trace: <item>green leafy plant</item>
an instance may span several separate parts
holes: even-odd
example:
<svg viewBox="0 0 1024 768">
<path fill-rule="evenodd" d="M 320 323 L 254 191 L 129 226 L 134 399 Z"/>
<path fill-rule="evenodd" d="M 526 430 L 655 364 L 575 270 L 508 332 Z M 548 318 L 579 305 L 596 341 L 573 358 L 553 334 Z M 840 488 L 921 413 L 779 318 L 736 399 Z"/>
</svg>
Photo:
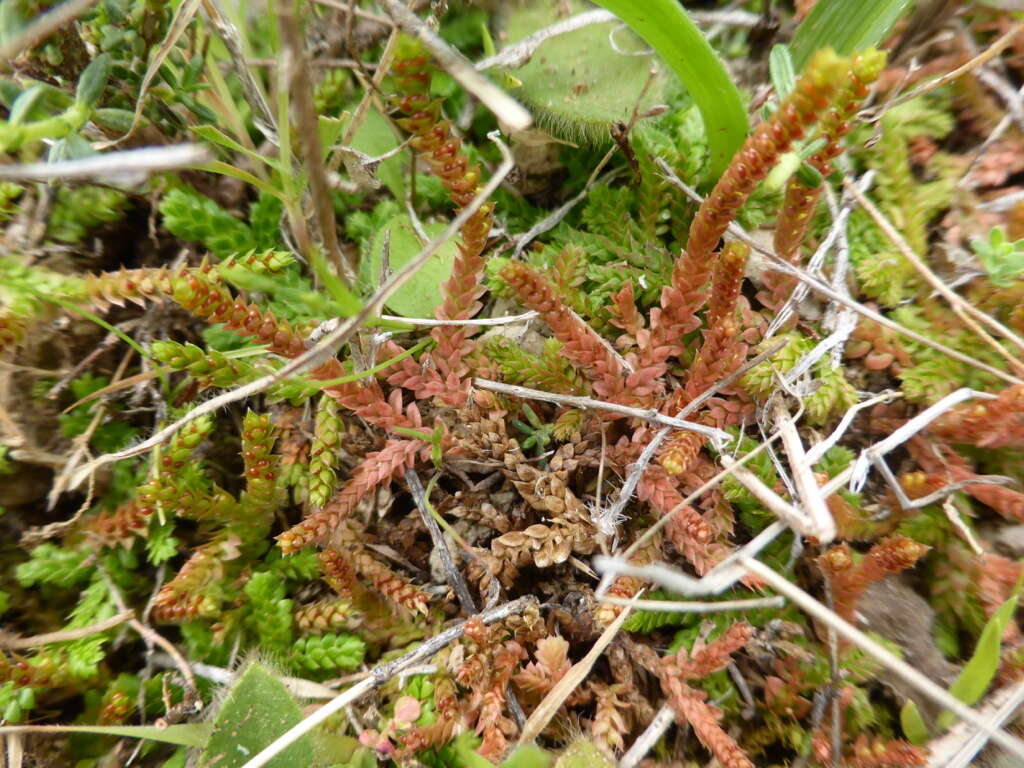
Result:
<svg viewBox="0 0 1024 768">
<path fill-rule="evenodd" d="M 976 239 L 970 242 L 976 256 L 993 284 L 1000 287 L 1009 286 L 1024 273 L 1024 238 L 1010 242 L 1003 227 L 994 227 L 989 234 L 988 240 Z"/>
</svg>

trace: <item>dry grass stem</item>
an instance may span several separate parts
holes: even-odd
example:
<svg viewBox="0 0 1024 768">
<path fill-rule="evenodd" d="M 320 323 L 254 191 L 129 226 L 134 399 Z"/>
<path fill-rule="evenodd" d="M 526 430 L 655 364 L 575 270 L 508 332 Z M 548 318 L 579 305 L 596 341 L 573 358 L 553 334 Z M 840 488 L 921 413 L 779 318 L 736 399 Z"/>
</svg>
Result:
<svg viewBox="0 0 1024 768">
<path fill-rule="evenodd" d="M 1024 29 L 1024 23 L 1017 23 L 1006 32 L 994 41 L 983 51 L 960 66 L 942 75 L 915 89 L 893 99 L 884 105 L 885 110 L 907 102 L 924 94 L 933 91 L 986 64 L 1012 44 L 1014 40 Z M 881 110 L 865 110 L 860 117 L 867 122 L 873 122 L 880 119 L 882 115 Z"/>
<path fill-rule="evenodd" d="M 645 410 L 580 396 L 563 395 L 481 378 L 473 378 L 474 386 L 484 390 L 529 399 L 539 400 L 584 409 L 600 410 L 669 426 L 676 429 L 690 431 L 704 436 L 720 445 L 726 444 L 731 438 L 728 433 L 716 428 L 663 415 L 653 409 Z"/>
<path fill-rule="evenodd" d="M 582 686 L 594 665 L 618 633 L 631 612 L 631 608 L 627 607 L 602 633 L 588 652 L 579 662 L 575 663 L 551 689 L 532 713 L 523 728 L 518 741 L 519 745 L 529 744 L 537 738 L 562 706 L 568 697 Z"/>
<path fill-rule="evenodd" d="M 4 633 L 0 634 L 0 649 L 19 650 L 33 648 L 52 643 L 64 642 L 94 635 L 116 627 L 135 617 L 134 611 L 126 610 L 109 618 L 81 628 L 59 631 L 27 637 L 14 637 Z"/>
<path fill-rule="evenodd" d="M 1024 384 L 1024 379 L 1012 375 L 948 346 L 924 336 L 840 293 L 816 278 L 803 269 L 795 266 L 777 256 L 774 251 L 758 242 L 736 223 L 729 223 L 728 231 L 739 240 L 771 260 L 775 269 L 795 276 L 813 290 L 873 321 L 919 343 L 943 353 L 951 358 L 984 371 L 1011 384 Z M 673 174 L 667 174 L 666 179 L 683 190 L 695 201 L 703 201 L 702 197 L 693 189 L 680 180 Z"/>
<path fill-rule="evenodd" d="M 607 596 L 601 597 L 601 602 L 613 605 L 630 607 L 635 610 L 642 610 L 654 612 L 677 613 L 712 613 L 728 611 L 761 609 L 766 608 L 782 608 L 785 603 L 784 598 L 778 596 L 774 597 L 743 599 L 713 602 L 693 601 L 676 601 L 648 600 L 633 598 L 620 598 Z"/>
<path fill-rule="evenodd" d="M 630 748 L 620 759 L 618 764 L 619 768 L 635 768 L 646 756 L 676 720 L 675 711 L 668 705 L 664 705 L 658 711 L 655 716 L 637 739 L 633 743 Z"/>
<path fill-rule="evenodd" d="M 965 722 L 960 722 L 953 726 L 947 734 L 931 741 L 927 744 L 931 757 L 927 768 L 967 768 L 973 764 L 977 755 L 989 741 L 989 735 Z M 994 727 L 1000 727 L 1020 714 L 1024 701 L 1024 681 L 1013 685 L 1009 685 L 989 695 L 977 709 L 979 716 L 984 718 Z"/>
<path fill-rule="evenodd" d="M 1008 355 L 1004 349 L 979 328 L 977 324 L 964 315 L 968 314 L 976 318 L 1011 341 L 1019 349 L 1024 350 L 1024 340 L 1002 323 L 976 308 L 948 287 L 924 262 L 913 250 L 904 238 L 880 210 L 852 184 L 847 181 L 844 185 L 900 252 L 915 268 L 935 291 L 945 298 L 963 322 L 989 343 L 1010 363 L 1019 370 L 1023 367 L 1020 361 Z"/>
<path fill-rule="evenodd" d="M 781 400 L 775 401 L 774 418 L 776 427 L 780 433 L 783 445 L 786 452 L 798 496 L 810 522 L 810 528 L 800 532 L 818 539 L 823 545 L 832 541 L 836 534 L 836 526 L 806 457 L 806 453 L 795 422 Z M 743 474 L 757 480 L 753 474 L 744 468 L 739 468 L 736 474 L 737 479 L 761 500 L 767 502 L 744 480 Z M 764 486 L 764 490 L 771 490 Z"/>
<path fill-rule="evenodd" d="M 31 163 L 0 166 L 0 179 L 30 181 L 78 180 L 89 179 L 101 180 L 134 186 L 142 182 L 151 174 L 203 165 L 214 159 L 208 148 L 196 144 L 180 144 L 166 147 L 150 147 L 103 154 L 98 156 L 48 163 Z"/>
<path fill-rule="evenodd" d="M 609 11 L 598 9 L 581 13 L 541 29 L 505 48 L 496 54 L 480 61 L 475 64 L 476 70 L 481 72 L 496 67 L 516 69 L 525 65 L 544 42 L 554 37 L 592 25 L 615 20 L 617 17 Z"/>
</svg>

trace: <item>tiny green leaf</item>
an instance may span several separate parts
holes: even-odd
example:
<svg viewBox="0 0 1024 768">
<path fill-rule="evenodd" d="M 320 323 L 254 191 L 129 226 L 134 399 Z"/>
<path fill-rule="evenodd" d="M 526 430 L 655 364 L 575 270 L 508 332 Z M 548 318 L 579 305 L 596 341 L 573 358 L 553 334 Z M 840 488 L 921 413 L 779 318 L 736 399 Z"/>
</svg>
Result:
<svg viewBox="0 0 1024 768">
<path fill-rule="evenodd" d="M 1024 273 L 1024 239 L 1012 242 L 1008 238 L 1005 231 L 1000 227 L 995 227 L 990 232 L 988 241 L 977 239 L 971 241 L 971 246 L 994 286 L 1007 287 Z"/>
<path fill-rule="evenodd" d="M 22 92 L 15 100 L 10 110 L 8 121 L 11 126 L 19 125 L 28 121 L 30 114 L 37 105 L 44 94 L 44 87 L 40 84 L 31 87 Z"/>
<path fill-rule="evenodd" d="M 86 107 L 95 107 L 99 100 L 111 74 L 112 60 L 110 56 L 104 53 L 93 59 L 80 76 L 76 91 L 76 103 Z"/>
<path fill-rule="evenodd" d="M 914 701 L 908 699 L 905 703 L 901 710 L 900 715 L 901 726 L 905 736 L 912 744 L 919 745 L 926 743 L 930 737 L 929 732 Z"/>
<path fill-rule="evenodd" d="M 771 79 L 777 98 L 782 99 L 789 95 L 795 87 L 796 81 L 795 67 L 788 47 L 783 44 L 777 44 L 772 47 L 769 58 L 769 66 Z"/>
</svg>

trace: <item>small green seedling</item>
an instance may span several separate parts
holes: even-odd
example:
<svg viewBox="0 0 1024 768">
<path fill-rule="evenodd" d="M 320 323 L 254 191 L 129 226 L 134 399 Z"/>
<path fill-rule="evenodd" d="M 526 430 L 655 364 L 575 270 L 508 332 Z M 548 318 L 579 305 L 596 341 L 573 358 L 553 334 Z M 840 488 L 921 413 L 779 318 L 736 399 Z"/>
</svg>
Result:
<svg viewBox="0 0 1024 768">
<path fill-rule="evenodd" d="M 995 227 L 990 232 L 988 240 L 976 239 L 971 241 L 971 246 L 992 283 L 1000 287 L 1007 287 L 1024 273 L 1024 239 L 1010 242 L 1003 227 Z"/>
<path fill-rule="evenodd" d="M 519 419 L 512 419 L 513 425 L 527 437 L 520 442 L 521 448 L 525 451 L 535 449 L 537 455 L 543 454 L 548 448 L 553 438 L 554 423 L 545 424 L 528 404 L 524 403 L 522 409 L 528 424 Z"/>
</svg>

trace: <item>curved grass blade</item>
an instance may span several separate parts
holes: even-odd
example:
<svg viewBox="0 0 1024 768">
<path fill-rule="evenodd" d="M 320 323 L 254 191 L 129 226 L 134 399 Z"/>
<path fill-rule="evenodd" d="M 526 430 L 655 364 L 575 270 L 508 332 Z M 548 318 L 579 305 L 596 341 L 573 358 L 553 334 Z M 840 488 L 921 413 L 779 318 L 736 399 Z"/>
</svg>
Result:
<svg viewBox="0 0 1024 768">
<path fill-rule="evenodd" d="M 87 733 L 152 740 L 181 746 L 202 747 L 208 742 L 212 727 L 210 723 L 194 723 L 190 724 L 176 724 L 163 727 L 147 726 L 43 725 L 20 725 L 0 727 L 0 735 L 15 733 Z"/>
<path fill-rule="evenodd" d="M 842 55 L 848 55 L 880 43 L 911 4 L 911 0 L 819 0 L 798 28 L 789 47 L 797 72 L 802 71 L 814 52 L 822 48 L 830 47 Z"/>
<path fill-rule="evenodd" d="M 749 124 L 739 93 L 723 64 L 703 35 L 676 0 L 596 0 L 597 4 L 613 12 L 659 53 L 680 79 L 698 106 L 704 122 L 711 154 L 710 161 L 712 176 L 716 178 L 721 175 L 746 136 Z"/>
</svg>

